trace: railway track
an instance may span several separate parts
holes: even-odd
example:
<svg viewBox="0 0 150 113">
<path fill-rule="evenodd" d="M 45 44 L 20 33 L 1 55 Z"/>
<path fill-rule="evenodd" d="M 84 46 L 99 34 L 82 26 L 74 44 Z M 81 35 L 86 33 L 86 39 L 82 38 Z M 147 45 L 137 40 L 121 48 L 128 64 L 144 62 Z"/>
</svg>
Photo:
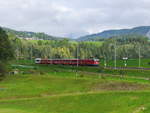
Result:
<svg viewBox="0 0 150 113">
<path fill-rule="evenodd" d="M 133 70 L 150 70 L 150 68 L 137 67 L 106 67 L 106 69 L 121 69 L 126 70 L 124 69 Z"/>
</svg>

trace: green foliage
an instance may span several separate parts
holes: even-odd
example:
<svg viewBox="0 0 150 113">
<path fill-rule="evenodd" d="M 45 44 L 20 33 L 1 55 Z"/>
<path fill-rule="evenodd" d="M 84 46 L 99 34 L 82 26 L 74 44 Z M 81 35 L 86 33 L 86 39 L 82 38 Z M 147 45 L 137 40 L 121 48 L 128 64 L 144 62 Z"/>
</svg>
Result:
<svg viewBox="0 0 150 113">
<path fill-rule="evenodd" d="M 37 41 L 33 40 L 34 41 L 29 40 L 15 39 L 10 38 L 12 39 L 12 42 L 15 48 L 15 53 L 16 59 L 26 59 L 37 58 L 37 57 L 42 58 L 53 58 L 51 59 L 59 58 L 63 59 L 76 58 L 77 56 L 77 49 L 78 47 L 79 56 L 77 57 L 83 58 L 87 58 L 87 59 L 94 56 L 99 57 L 100 57 L 100 48 L 103 42 L 81 42 L 79 43 L 70 41 L 66 39 L 54 41 L 49 41 L 41 40 Z"/>
<path fill-rule="evenodd" d="M 41 33 L 30 32 L 24 31 L 18 31 L 7 28 L 2 28 L 9 34 L 14 34 L 16 37 L 24 39 L 27 38 L 33 39 L 37 40 L 35 39 L 44 40 L 60 40 L 63 38 L 59 37 L 56 37 L 48 35 L 49 34 Z"/>
<path fill-rule="evenodd" d="M 2 80 L 7 71 L 6 63 L 5 65 L 2 61 L 0 64 L 0 82 Z"/>
<path fill-rule="evenodd" d="M 135 59 L 139 57 L 139 49 L 140 47 L 141 58 L 149 58 L 150 56 L 150 54 L 148 54 L 150 51 L 150 44 L 147 37 L 139 35 L 125 35 L 123 36 L 113 37 L 109 39 L 106 40 L 103 44 L 101 48 L 102 48 L 102 53 L 104 54 L 102 54 L 105 59 L 108 60 L 114 59 L 114 49 L 116 48 L 117 59 L 122 59 L 124 57 L 128 57 L 128 59 Z"/>
<path fill-rule="evenodd" d="M 131 29 L 127 29 L 113 30 L 104 31 L 96 34 L 93 34 L 81 37 L 77 40 L 81 41 L 92 41 L 90 40 L 98 41 L 107 39 L 113 37 L 123 36 L 130 35 L 136 35 L 149 36 L 150 26 L 139 26 L 141 27 L 136 27 Z"/>
<path fill-rule="evenodd" d="M 2 62 L 3 61 L 7 62 L 7 60 L 12 59 L 13 55 L 12 45 L 11 44 L 6 33 L 5 34 L 5 30 L 4 32 L 0 27 L 0 61 Z"/>
<path fill-rule="evenodd" d="M 13 48 L 10 41 L 9 40 L 7 34 L 6 35 L 5 30 L 4 32 L 2 28 L 0 28 L 0 77 L 3 77 L 6 72 L 7 68 L 6 70 L 6 65 L 11 58 L 12 60 L 14 53 L 13 52 Z"/>
<path fill-rule="evenodd" d="M 15 50 L 15 58 L 18 59 L 26 59 L 43 58 L 47 58 L 54 59 L 58 58 L 63 59 L 72 59 L 77 58 L 77 49 L 78 51 L 78 58 L 83 59 L 88 59 L 92 57 L 94 57 L 100 59 L 100 61 L 111 62 L 111 60 L 115 58 L 114 57 L 115 44 L 116 42 L 116 46 L 117 60 L 121 60 L 124 57 L 128 57 L 129 61 L 131 59 L 135 59 L 139 58 L 139 49 L 140 47 L 141 59 L 146 58 L 150 58 L 150 43 L 147 37 L 140 35 L 126 35 L 114 37 L 111 38 L 103 41 L 87 41 L 81 42 L 69 41 L 68 39 L 56 40 L 25 40 L 19 39 L 14 36 L 11 34 L 9 34 L 11 41 L 14 46 Z"/>
</svg>

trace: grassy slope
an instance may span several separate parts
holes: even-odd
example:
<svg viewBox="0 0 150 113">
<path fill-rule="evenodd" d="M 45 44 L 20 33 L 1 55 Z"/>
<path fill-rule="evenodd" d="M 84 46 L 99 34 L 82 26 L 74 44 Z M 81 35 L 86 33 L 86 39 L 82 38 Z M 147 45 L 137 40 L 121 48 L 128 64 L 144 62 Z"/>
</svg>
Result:
<svg viewBox="0 0 150 113">
<path fill-rule="evenodd" d="M 96 77 L 73 77 L 69 72 L 70 78 L 68 75 L 68 77 L 58 72 L 58 73 L 51 75 L 53 74 L 41 75 L 26 75 L 8 76 L 4 81 L 0 82 L 0 99 L 14 98 L 25 98 L 40 97 L 44 95 L 54 95 L 58 94 L 82 92 L 97 91 L 102 91 L 102 92 L 106 90 L 110 91 L 119 90 L 132 90 L 149 90 L 149 81 L 147 80 L 134 79 L 128 78 L 112 77 L 98 78 L 98 76 Z M 64 73 L 67 74 L 67 73 L 68 72 Z"/>
<path fill-rule="evenodd" d="M 149 80 L 146 80 L 138 78 L 132 78 L 128 76 L 122 78 L 117 76 L 113 77 L 114 76 L 104 76 L 103 74 L 97 73 L 97 68 L 83 67 L 79 67 L 79 71 L 87 71 L 85 72 L 78 72 L 77 77 L 73 67 L 61 66 L 38 66 L 37 68 L 33 69 L 24 68 L 20 68 L 20 70 L 25 72 L 25 74 L 21 74 L 13 76 L 8 76 L 4 81 L 0 82 L 0 113 L 60 113 L 150 113 L 150 98 L 149 100 L 150 93 L 149 88 L 150 90 Z M 33 73 L 28 75 L 27 72 Z M 30 62 L 26 63 L 29 64 Z"/>
<path fill-rule="evenodd" d="M 146 81 L 141 80 L 137 81 L 124 80 L 120 79 L 120 80 L 113 78 L 114 79 L 108 78 L 104 78 L 106 79 L 100 78 L 91 78 L 85 77 L 81 78 L 69 77 L 60 77 L 59 73 L 57 76 L 47 75 L 29 75 L 13 76 L 9 77 L 0 83 L 0 87 L 6 88 L 5 90 L 1 90 L 0 97 L 0 113 L 14 113 L 98 113 L 96 112 L 103 113 L 129 113 L 135 110 L 139 107 L 143 106 L 147 108 L 148 104 L 144 104 L 149 102 L 148 96 L 150 96 L 148 89 L 150 88 L 149 83 L 145 80 Z M 121 87 L 121 90 L 119 86 L 121 82 L 125 88 Z M 109 88 L 113 85 L 112 89 Z M 145 91 L 142 90 L 147 90 Z"/>
<path fill-rule="evenodd" d="M 139 60 L 137 59 L 129 59 L 127 62 L 127 67 L 139 67 Z M 150 63 L 150 59 L 141 59 L 141 67 L 150 68 L 150 64 L 148 63 Z M 124 67 L 124 61 L 122 60 L 117 60 L 117 67 Z M 112 59 L 111 61 L 107 61 L 107 66 L 115 67 L 114 66 L 114 62 Z M 104 61 L 102 59 L 101 61 L 101 65 L 104 65 Z"/>
<path fill-rule="evenodd" d="M 150 109 L 150 99 L 148 98 L 150 95 L 150 93 L 144 92 L 116 92 L 112 93 L 107 93 L 89 94 L 73 95 L 61 96 L 49 97 L 45 97 L 34 99 L 14 100 L 4 101 L 0 101 L 0 113 L 4 113 L 3 110 L 5 111 L 7 110 L 11 110 L 11 112 L 11 113 L 149 113 Z M 6 113 L 10 113 L 10 112 L 6 112 Z"/>
</svg>

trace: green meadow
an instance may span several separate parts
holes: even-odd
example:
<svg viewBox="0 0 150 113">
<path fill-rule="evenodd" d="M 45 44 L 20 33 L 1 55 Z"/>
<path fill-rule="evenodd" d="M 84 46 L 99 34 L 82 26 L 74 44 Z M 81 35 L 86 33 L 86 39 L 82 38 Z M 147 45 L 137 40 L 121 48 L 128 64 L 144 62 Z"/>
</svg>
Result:
<svg viewBox="0 0 150 113">
<path fill-rule="evenodd" d="M 73 66 L 46 65 L 37 65 L 30 61 L 22 61 L 24 60 L 16 62 L 19 63 L 14 65 L 11 68 L 18 71 L 18 74 L 13 75 L 11 74 L 5 77 L 5 79 L 0 82 L 0 113 L 150 113 L 150 82 L 149 75 L 150 71 L 142 71 L 142 73 L 137 70 L 123 74 L 118 70 L 104 70 L 99 67 L 86 67 L 82 66 L 77 68 Z"/>
<path fill-rule="evenodd" d="M 127 67 L 139 67 L 139 59 L 128 59 L 127 62 Z M 140 67 L 149 68 L 150 68 L 150 59 L 140 59 Z M 108 60 L 104 61 L 103 59 L 99 60 L 101 61 L 101 64 L 100 65 L 104 66 L 105 62 L 106 62 L 106 66 L 110 67 L 114 67 L 114 60 L 109 60 L 107 61 Z M 116 62 L 116 66 L 119 67 L 125 67 L 125 63 L 124 60 L 117 60 Z"/>
</svg>

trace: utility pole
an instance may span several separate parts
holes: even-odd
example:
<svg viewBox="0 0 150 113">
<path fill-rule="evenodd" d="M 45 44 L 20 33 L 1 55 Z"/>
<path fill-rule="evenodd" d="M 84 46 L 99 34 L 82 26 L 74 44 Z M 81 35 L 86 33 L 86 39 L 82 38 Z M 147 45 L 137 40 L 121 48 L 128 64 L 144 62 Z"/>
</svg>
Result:
<svg viewBox="0 0 150 113">
<path fill-rule="evenodd" d="M 139 69 L 141 66 L 141 49 L 139 44 Z"/>
<path fill-rule="evenodd" d="M 19 64 L 19 48 L 17 47 L 16 51 L 17 55 L 16 60 L 17 58 L 17 64 Z"/>
<path fill-rule="evenodd" d="M 116 62 L 117 64 L 116 57 L 117 57 L 116 54 L 117 54 L 116 51 L 116 41 L 115 39 L 114 51 L 114 67 L 116 70 Z"/>
<path fill-rule="evenodd" d="M 78 48 L 79 50 L 79 45 L 77 44 L 76 52 L 77 56 L 76 55 L 77 59 L 77 63 L 76 68 L 77 66 L 76 73 L 76 78 L 78 76 L 78 72 L 77 74 L 79 63 L 79 59 L 78 56 L 79 52 Z"/>
<path fill-rule="evenodd" d="M 106 57 L 104 55 L 104 65 L 105 69 L 107 65 L 106 61 Z"/>
<path fill-rule="evenodd" d="M 30 56 L 31 58 L 30 59 L 32 64 L 32 47 L 31 45 Z"/>
<path fill-rule="evenodd" d="M 78 48 L 79 49 L 77 45 L 77 67 L 78 69 L 79 63 L 78 59 L 79 60 L 78 56 L 79 52 Z"/>
</svg>

